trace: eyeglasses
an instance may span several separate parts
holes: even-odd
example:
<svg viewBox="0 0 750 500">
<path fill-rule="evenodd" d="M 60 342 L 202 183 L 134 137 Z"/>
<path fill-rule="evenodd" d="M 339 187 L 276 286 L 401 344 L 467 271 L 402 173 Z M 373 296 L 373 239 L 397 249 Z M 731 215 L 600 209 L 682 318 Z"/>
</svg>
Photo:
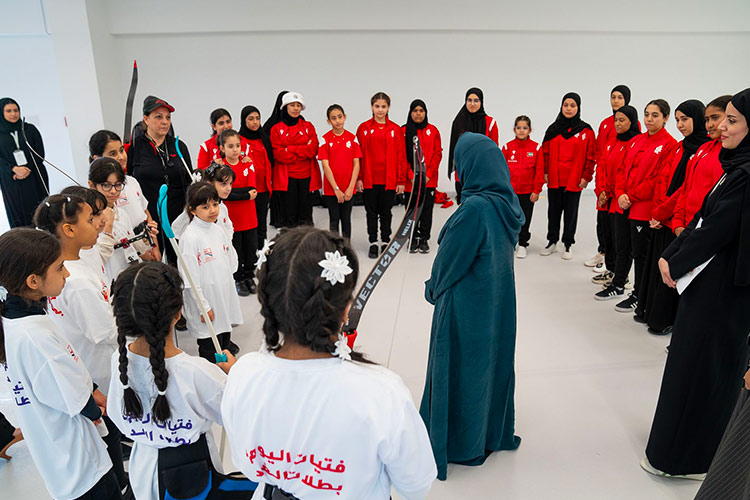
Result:
<svg viewBox="0 0 750 500">
<path fill-rule="evenodd" d="M 112 184 L 108 182 L 103 182 L 105 183 L 99 183 L 99 186 L 101 186 L 103 190 L 107 191 L 111 191 L 113 187 L 116 191 L 121 192 L 124 188 L 124 183 L 120 182 L 113 184 Z"/>
</svg>

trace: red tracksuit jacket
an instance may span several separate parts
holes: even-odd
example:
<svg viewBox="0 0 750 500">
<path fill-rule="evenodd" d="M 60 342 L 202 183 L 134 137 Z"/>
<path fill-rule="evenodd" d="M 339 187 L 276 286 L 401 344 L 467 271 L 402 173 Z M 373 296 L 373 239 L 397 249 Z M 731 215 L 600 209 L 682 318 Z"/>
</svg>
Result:
<svg viewBox="0 0 750 500">
<path fill-rule="evenodd" d="M 322 181 L 320 169 L 316 159 L 319 143 L 314 127 L 311 123 L 300 118 L 297 124 L 290 127 L 282 121 L 273 126 L 270 133 L 270 137 L 275 161 L 272 184 L 275 191 L 286 191 L 288 187 L 288 178 L 294 178 L 299 179 L 310 178 L 310 192 L 318 190 L 322 187 Z"/>
<path fill-rule="evenodd" d="M 199 149 L 197 160 L 197 169 L 205 169 L 210 165 L 212 161 L 222 158 L 220 150 L 217 141 L 217 135 L 214 135 L 203 143 Z M 245 138 L 240 136 L 241 146 L 240 160 L 244 156 L 249 154 L 249 147 L 248 142 Z"/>
<path fill-rule="evenodd" d="M 322 140 L 318 152 L 318 160 L 328 160 L 330 168 L 337 185 L 341 191 L 346 191 L 352 179 L 354 164 L 354 159 L 361 159 L 362 155 L 361 150 L 355 136 L 350 132 L 345 129 L 341 136 L 336 136 L 332 129 L 322 136 Z M 325 196 L 335 196 L 335 192 L 333 188 L 325 175 L 323 177 L 323 188 Z M 356 184 L 353 192 L 356 193 Z"/>
<path fill-rule="evenodd" d="M 704 199 L 722 175 L 723 171 L 719 158 L 719 153 L 721 149 L 721 141 L 717 139 L 707 142 L 700 147 L 686 169 L 686 176 L 676 208 L 672 223 L 674 228 L 687 226 L 701 207 Z"/>
<path fill-rule="evenodd" d="M 419 140 L 425 160 L 427 182 L 426 187 L 430 189 L 437 188 L 439 167 L 442 157 L 442 146 L 440 133 L 434 125 L 428 124 L 425 128 L 417 130 L 417 136 Z M 413 170 L 413 164 L 409 161 L 407 171 L 406 192 L 412 192 Z M 402 133 L 405 133 L 405 126 L 402 126 Z M 409 149 L 410 157 L 413 149 Z"/>
<path fill-rule="evenodd" d="M 616 200 L 615 196 L 616 180 L 624 167 L 625 160 L 631 141 L 625 141 L 615 140 L 614 143 L 606 147 L 602 154 L 596 168 L 595 191 L 597 199 L 601 192 L 606 192 L 608 201 L 602 209 L 597 206 L 598 210 L 608 210 L 609 213 L 623 213 Z"/>
<path fill-rule="evenodd" d="M 521 194 L 540 193 L 544 183 L 544 166 L 542 154 L 540 154 L 537 142 L 528 138 L 522 141 L 517 139 L 511 140 L 502 147 L 502 152 L 504 156 L 510 172 L 511 183 L 516 194 Z"/>
<path fill-rule="evenodd" d="M 646 132 L 635 137 L 631 140 L 625 161 L 624 167 L 616 181 L 615 200 L 619 200 L 620 195 L 627 194 L 632 204 L 629 213 L 629 219 L 643 221 L 651 220 L 652 202 L 655 180 L 666 158 L 671 159 L 671 152 L 678 142 L 663 128 L 652 136 Z"/>
<path fill-rule="evenodd" d="M 408 169 L 405 158 L 405 139 L 401 127 L 390 120 L 386 121 L 386 180 L 385 189 L 390 190 L 395 190 L 397 185 L 406 185 L 406 173 Z M 363 181 L 363 188 L 372 190 L 373 184 L 373 174 L 368 164 L 368 155 L 372 154 L 371 148 L 379 146 L 369 140 L 377 125 L 374 118 L 364 122 L 358 127 L 356 135 L 362 151 L 359 179 Z"/>
<path fill-rule="evenodd" d="M 548 175 L 547 188 L 564 188 L 568 191 L 578 192 L 582 190 L 579 185 L 582 178 L 589 182 L 593 179 L 595 160 L 595 137 L 593 129 L 587 128 L 576 134 L 568 139 L 564 139 L 562 135 L 558 135 L 552 139 L 544 143 L 540 149 L 543 157 L 544 173 Z"/>
<path fill-rule="evenodd" d="M 656 178 L 652 203 L 652 209 L 651 218 L 658 221 L 663 225 L 672 229 L 674 228 L 672 224 L 675 208 L 683 187 L 678 188 L 671 196 L 667 196 L 668 189 L 675 171 L 681 160 L 684 151 L 683 147 L 684 139 L 672 149 L 671 156 L 664 159 L 664 165 L 661 169 Z"/>
<path fill-rule="evenodd" d="M 614 114 L 603 120 L 600 124 L 597 135 L 596 142 L 596 154 L 595 183 L 600 184 L 599 178 L 600 174 L 599 170 L 599 166 L 615 145 L 617 141 L 617 133 L 614 124 Z M 603 207 L 599 207 L 597 202 L 597 210 L 604 211 L 611 209 L 611 196 L 608 202 Z M 640 122 L 638 122 L 638 130 L 641 130 Z"/>
<path fill-rule="evenodd" d="M 257 220 L 256 205 L 254 200 L 239 200 L 231 201 L 224 201 L 235 231 L 246 231 L 257 227 Z M 255 168 L 252 162 L 244 162 L 240 161 L 235 165 L 230 166 L 235 174 L 235 179 L 231 186 L 234 188 L 256 188 Z"/>
<path fill-rule="evenodd" d="M 256 189 L 259 193 L 268 191 L 272 193 L 272 169 L 268 154 L 262 139 L 256 139 L 252 140 L 246 139 L 249 147 L 249 154 L 255 167 L 255 176 L 257 184 Z"/>
</svg>

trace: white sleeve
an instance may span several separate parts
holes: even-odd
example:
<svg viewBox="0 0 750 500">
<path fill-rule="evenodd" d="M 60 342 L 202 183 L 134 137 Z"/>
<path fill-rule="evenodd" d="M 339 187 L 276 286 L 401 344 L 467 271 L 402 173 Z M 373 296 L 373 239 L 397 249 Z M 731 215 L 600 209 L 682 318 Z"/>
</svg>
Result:
<svg viewBox="0 0 750 500">
<path fill-rule="evenodd" d="M 62 351 L 58 355 L 47 359 L 46 363 L 37 371 L 32 380 L 33 392 L 36 398 L 45 405 L 67 414 L 72 417 L 80 413 L 88 401 L 93 389 L 91 379 L 82 363 L 78 363 L 68 352 Z"/>
<path fill-rule="evenodd" d="M 202 291 L 200 283 L 200 266 L 198 260 L 198 256 L 201 250 L 193 243 L 193 239 L 189 237 L 183 239 L 180 244 L 180 248 L 182 252 L 183 259 L 187 267 L 187 272 L 182 263 L 178 261 L 178 268 L 184 283 L 184 287 L 187 293 L 185 298 L 196 304 L 197 309 L 197 302 L 195 298 L 195 293 L 197 293 L 207 311 L 211 308 Z M 188 271 L 195 283 L 195 290 L 189 290 L 191 287 L 190 281 L 187 276 Z"/>
<path fill-rule="evenodd" d="M 67 310 L 86 337 L 96 344 L 104 343 L 117 346 L 117 330 L 113 312 L 111 306 L 104 298 L 101 291 L 96 289 L 86 281 L 82 287 L 79 282 L 76 287 L 67 289 L 65 299 Z"/>
<path fill-rule="evenodd" d="M 178 217 L 171 223 L 171 226 L 176 238 L 179 240 L 182 236 L 185 230 L 189 224 L 190 220 L 186 212 L 182 211 Z"/>
<path fill-rule="evenodd" d="M 209 362 L 202 358 L 194 360 L 200 363 L 201 372 L 200 376 L 196 376 L 196 390 L 199 400 L 203 403 L 198 411 L 203 417 L 220 425 L 223 425 L 221 410 L 222 401 L 227 379 L 227 375 L 216 365 Z"/>
<path fill-rule="evenodd" d="M 228 246 L 229 250 L 230 267 L 233 273 L 237 271 L 238 267 L 238 255 L 234 246 L 233 247 L 232 238 L 227 236 L 225 232 L 225 244 Z"/>
<path fill-rule="evenodd" d="M 103 263 L 105 265 L 108 263 L 114 252 L 114 246 L 116 242 L 115 238 L 111 235 L 108 235 L 102 232 L 98 236 L 96 245 Z"/>
</svg>

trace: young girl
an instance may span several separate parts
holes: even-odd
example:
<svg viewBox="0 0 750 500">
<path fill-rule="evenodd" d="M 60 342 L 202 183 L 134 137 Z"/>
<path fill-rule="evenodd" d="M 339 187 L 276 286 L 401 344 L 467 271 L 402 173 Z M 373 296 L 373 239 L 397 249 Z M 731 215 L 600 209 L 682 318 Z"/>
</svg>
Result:
<svg viewBox="0 0 750 500">
<path fill-rule="evenodd" d="M 274 160 L 272 147 L 269 136 L 262 130 L 260 111 L 254 106 L 250 105 L 244 107 L 241 112 L 242 122 L 239 132 L 240 136 L 247 141 L 249 148 L 249 155 L 255 168 L 255 175 L 256 181 L 255 188 L 257 192 L 255 202 L 258 226 L 257 231 L 258 248 L 262 248 L 264 242 L 267 237 L 267 225 L 269 202 L 272 192 L 272 169 Z"/>
<path fill-rule="evenodd" d="M 176 269 L 161 263 L 140 263 L 125 270 L 115 283 L 113 307 L 118 329 L 118 353 L 111 356 L 111 370 L 120 375 L 112 379 L 107 404 L 108 413 L 122 432 L 134 441 L 129 467 L 131 483 L 137 499 L 162 499 L 167 485 L 163 480 L 176 472 L 164 470 L 169 463 L 178 466 L 196 451 L 202 459 L 213 462 L 215 469 L 221 470 L 221 461 L 210 431 L 213 422 L 222 423 L 220 408 L 226 377 L 222 369 L 228 372 L 236 359 L 226 350 L 228 361 L 216 367 L 202 359 L 185 354 L 174 345 L 173 331 L 183 305 L 182 281 Z M 185 487 L 205 479 L 194 474 L 190 476 L 178 475 L 174 479 Z"/>
<path fill-rule="evenodd" d="M 136 236 L 133 230 L 135 226 L 126 211 L 119 209 L 116 204 L 126 183 L 125 175 L 120 164 L 111 157 L 103 157 L 93 161 L 90 165 L 88 183 L 89 187 L 98 191 L 104 195 L 107 200 L 107 205 L 113 212 L 114 220 L 112 232 L 112 236 L 116 242 L 113 255 L 106 264 L 107 274 L 111 283 L 125 267 L 134 262 L 140 262 L 142 258 L 146 260 L 155 260 L 156 256 L 152 253 L 152 249 L 145 240 L 141 240 L 132 245 L 126 241 Z M 157 225 L 156 221 L 150 221 L 147 228 L 155 240 L 157 233 Z"/>
<path fill-rule="evenodd" d="M 502 146 L 502 152 L 509 167 L 511 183 L 524 213 L 525 222 L 520 231 L 516 257 L 520 259 L 526 258 L 529 241 L 531 236 L 529 231 L 534 205 L 538 200 L 544 181 L 544 165 L 542 159 L 542 155 L 538 154 L 538 143 L 530 139 L 529 135 L 532 129 L 530 118 L 524 114 L 515 119 L 514 127 L 515 139 Z"/>
<path fill-rule="evenodd" d="M 97 190 L 80 186 L 68 186 L 59 193 L 66 196 L 72 195 L 77 196 L 86 201 L 92 209 L 92 214 L 98 235 L 97 242 L 92 248 L 83 248 L 79 253 L 80 257 L 86 261 L 94 268 L 101 271 L 102 279 L 107 280 L 106 270 L 105 266 L 114 252 L 114 245 L 118 242 L 113 238 L 114 216 L 112 210 L 108 208 L 106 197 Z"/>
<path fill-rule="evenodd" d="M 346 116 L 342 107 L 336 103 L 327 108 L 327 122 L 333 128 L 323 135 L 318 152 L 318 158 L 321 162 L 325 177 L 324 188 L 324 200 L 329 210 L 329 229 L 334 232 L 338 232 L 347 238 L 351 238 L 351 222 L 352 198 L 356 191 L 356 183 L 359 175 L 362 153 L 355 136 L 344 128 Z M 339 221 L 341 227 L 339 231 Z"/>
<path fill-rule="evenodd" d="M 222 403 L 222 417 L 232 448 L 233 463 L 246 475 L 259 481 L 256 498 L 294 498 L 313 499 L 348 498 L 389 499 L 392 485 L 404 499 L 425 499 L 436 474 L 436 467 L 425 427 L 402 380 L 390 371 L 364 361 L 361 355 L 350 351 L 341 333 L 358 275 L 356 256 L 345 238 L 307 226 L 282 232 L 277 238 L 260 270 L 258 294 L 264 318 L 265 349 L 241 357 L 230 373 Z"/>
<path fill-rule="evenodd" d="M 391 237 L 392 206 L 396 195 L 405 192 L 407 167 L 405 163 L 404 136 L 402 129 L 388 118 L 388 113 L 391 103 L 390 97 L 383 92 L 379 92 L 371 97 L 372 118 L 364 122 L 358 127 L 356 135 L 362 151 L 362 157 L 357 189 L 362 190 L 366 214 L 368 235 L 370 244 L 368 257 L 375 258 L 384 250 Z M 380 225 L 381 247 L 378 251 L 378 221 Z"/>
<path fill-rule="evenodd" d="M 563 97 L 560 111 L 555 121 L 550 125 L 545 133 L 541 149 L 544 164 L 545 180 L 548 186 L 548 221 L 547 246 L 540 251 L 540 255 L 547 256 L 557 251 L 557 243 L 560 237 L 560 225 L 562 217 L 564 224 L 562 240 L 565 247 L 562 258 L 570 261 L 573 257 L 571 247 L 575 242 L 575 236 L 581 192 L 594 177 L 595 135 L 591 126 L 580 119 L 580 106 L 581 100 L 578 94 L 571 92 Z"/>
<path fill-rule="evenodd" d="M 222 163 L 222 155 L 217 140 L 219 136 L 223 131 L 232 129 L 232 119 L 229 111 L 223 108 L 217 108 L 211 112 L 210 117 L 212 132 L 212 136 L 200 146 L 196 164 L 197 169 L 202 170 L 206 168 L 213 162 Z"/>
<path fill-rule="evenodd" d="M 0 366 L 14 402 L 17 422 L 22 428 L 29 451 L 51 497 L 63 500 L 79 498 L 122 498 L 107 450 L 94 424 L 102 415 L 92 394 L 92 380 L 78 349 L 59 330 L 46 313 L 44 298 L 60 295 L 68 275 L 58 239 L 48 233 L 31 229 L 15 229 L 0 235 L 0 310 L 2 317 L 0 324 Z"/>
<path fill-rule="evenodd" d="M 238 260 L 229 235 L 216 223 L 220 212 L 220 197 L 215 187 L 206 182 L 192 184 L 188 190 L 186 210 L 191 221 L 180 238 L 180 247 L 187 266 L 198 290 L 184 289 L 184 313 L 187 319 L 188 331 L 197 340 L 199 355 L 214 363 L 214 344 L 194 296 L 195 292 L 200 296 L 218 337 L 222 349 L 230 349 L 232 325 L 241 325 L 243 321 L 239 300 L 232 277 L 238 266 Z M 186 272 L 180 264 L 180 271 L 184 277 Z M 189 286 L 189 282 L 185 279 L 185 283 Z"/>
<path fill-rule="evenodd" d="M 319 143 L 314 126 L 302 118 L 301 113 L 305 106 L 302 95 L 295 92 L 289 92 L 283 95 L 281 106 L 281 120 L 272 127 L 270 137 L 273 148 L 273 153 L 276 163 L 273 172 L 273 182 L 274 190 L 281 194 L 284 217 L 284 227 L 294 227 L 303 224 L 312 224 L 312 204 L 309 192 L 319 190 L 322 184 L 319 167 L 315 160 Z"/>
<path fill-rule="evenodd" d="M 226 200 L 226 208 L 234 230 L 232 241 L 238 256 L 238 267 L 234 276 L 238 295 L 245 296 L 255 293 L 256 289 L 254 278 L 257 244 L 258 240 L 257 233 L 256 199 L 257 194 L 256 187 L 255 168 L 249 157 L 245 157 L 246 162 L 240 161 L 241 138 L 237 132 L 231 129 L 222 132 L 218 142 L 228 169 L 216 169 L 205 179 L 214 184 L 221 198 Z"/>
</svg>

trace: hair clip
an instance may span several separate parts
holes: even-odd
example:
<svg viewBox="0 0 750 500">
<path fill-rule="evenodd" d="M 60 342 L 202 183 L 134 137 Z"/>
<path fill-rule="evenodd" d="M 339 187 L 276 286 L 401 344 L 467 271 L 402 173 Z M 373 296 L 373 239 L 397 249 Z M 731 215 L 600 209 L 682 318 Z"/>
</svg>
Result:
<svg viewBox="0 0 750 500">
<path fill-rule="evenodd" d="M 275 244 L 274 240 L 265 239 L 264 244 L 262 249 L 256 251 L 256 255 L 258 258 L 255 264 L 256 270 L 260 270 L 263 263 L 267 261 L 267 257 L 271 252 L 271 247 Z"/>
<path fill-rule="evenodd" d="M 333 355 L 345 360 L 351 361 L 351 354 L 352 350 L 349 346 L 346 338 L 343 334 L 339 334 L 338 340 L 335 344 L 336 348 Z"/>
<path fill-rule="evenodd" d="M 71 201 L 70 197 L 68 196 L 66 196 L 66 199 L 67 203 L 70 203 Z"/>
<path fill-rule="evenodd" d="M 4 286 L 0 285 L 0 302 L 5 302 L 7 298 L 8 292 L 8 291 Z"/>
<path fill-rule="evenodd" d="M 345 255 L 341 255 L 337 249 L 335 252 L 325 252 L 325 259 L 320 261 L 318 263 L 323 269 L 321 276 L 327 280 L 333 285 L 345 282 L 345 277 L 353 272 L 352 268 L 348 265 L 349 263 L 348 259 Z"/>
<path fill-rule="evenodd" d="M 45 200 L 44 203 L 47 207 L 51 207 L 50 203 L 48 203 L 50 202 Z"/>
<path fill-rule="evenodd" d="M 165 396 L 166 394 L 166 390 L 159 390 L 158 393 L 159 396 Z"/>
<path fill-rule="evenodd" d="M 123 384 L 123 390 L 126 390 L 130 388 L 129 384 L 125 383 L 127 384 Z"/>
</svg>

